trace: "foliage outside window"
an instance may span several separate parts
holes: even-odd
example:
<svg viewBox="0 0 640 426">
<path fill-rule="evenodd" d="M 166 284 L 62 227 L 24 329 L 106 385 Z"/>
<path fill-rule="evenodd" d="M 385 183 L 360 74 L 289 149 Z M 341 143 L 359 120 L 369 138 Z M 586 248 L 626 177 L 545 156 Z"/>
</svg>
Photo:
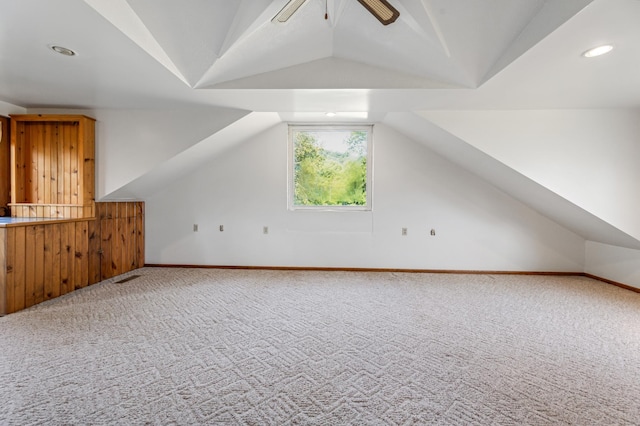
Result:
<svg viewBox="0 0 640 426">
<path fill-rule="evenodd" d="M 289 187 L 290 191 L 289 202 L 291 209 L 326 209 L 371 210 L 371 145 L 372 126 L 344 126 L 320 127 L 290 126 L 289 135 L 291 157 Z"/>
</svg>

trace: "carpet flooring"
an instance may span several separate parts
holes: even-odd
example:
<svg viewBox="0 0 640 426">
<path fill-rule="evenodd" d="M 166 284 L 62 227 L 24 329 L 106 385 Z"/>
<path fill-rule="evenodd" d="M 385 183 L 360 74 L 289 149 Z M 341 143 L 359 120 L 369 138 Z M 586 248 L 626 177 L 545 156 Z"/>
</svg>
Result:
<svg viewBox="0 0 640 426">
<path fill-rule="evenodd" d="M 141 276 L 123 284 L 107 281 L 0 319 L 0 425 L 62 424 L 247 424 L 251 425 L 322 424 L 464 424 L 501 425 L 524 424 L 640 424 L 640 295 L 583 277 L 233 270 L 143 268 L 132 273 Z"/>
</svg>

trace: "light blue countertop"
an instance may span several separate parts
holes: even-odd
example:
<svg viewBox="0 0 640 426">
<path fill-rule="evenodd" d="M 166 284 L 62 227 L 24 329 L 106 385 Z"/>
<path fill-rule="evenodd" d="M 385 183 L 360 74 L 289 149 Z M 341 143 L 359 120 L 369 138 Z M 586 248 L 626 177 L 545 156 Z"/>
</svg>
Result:
<svg viewBox="0 0 640 426">
<path fill-rule="evenodd" d="M 91 218 L 76 219 L 54 218 L 37 218 L 15 217 L 0 217 L 0 227 L 5 227 L 14 225 L 27 224 L 42 224 L 54 222 L 67 222 L 71 221 L 94 220 Z"/>
</svg>

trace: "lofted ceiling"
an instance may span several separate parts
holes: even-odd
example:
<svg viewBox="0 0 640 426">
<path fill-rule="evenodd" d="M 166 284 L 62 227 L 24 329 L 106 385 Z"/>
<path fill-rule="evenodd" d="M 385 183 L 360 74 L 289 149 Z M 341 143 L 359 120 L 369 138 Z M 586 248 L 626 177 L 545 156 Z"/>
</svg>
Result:
<svg viewBox="0 0 640 426">
<path fill-rule="evenodd" d="M 635 0 L 392 0 L 401 14 L 396 22 L 384 27 L 355 0 L 308 0 L 286 24 L 276 24 L 271 21 L 287 0 L 12 0 L 3 2 L 0 17 L 0 99 L 26 107 L 137 108 L 176 104 L 206 104 L 266 112 L 335 111 L 406 111 L 437 108 L 508 108 L 547 107 L 556 108 L 631 107 L 640 97 L 640 75 L 637 71 L 640 3 Z M 580 55 L 586 48 L 615 39 L 618 48 L 610 60 L 588 65 Z M 78 52 L 76 57 L 59 56 L 48 48 L 55 43 Z M 583 87 L 593 80 L 600 84 L 586 94 Z"/>
<path fill-rule="evenodd" d="M 384 26 L 356 0 L 308 0 L 286 24 L 274 24 L 271 19 L 287 4 L 285 0 L 9 0 L 0 3 L 0 100 L 35 111 L 40 108 L 91 110 L 226 108 L 243 119 L 160 163 L 101 196 L 116 198 L 123 196 L 140 197 L 201 163 L 206 156 L 218 153 L 220 146 L 237 143 L 275 122 L 323 122 L 327 111 L 337 112 L 331 122 L 381 122 L 393 127 L 470 170 L 586 238 L 637 247 L 640 235 L 630 237 L 553 194 L 473 147 L 469 141 L 463 141 L 436 130 L 423 113 L 428 110 L 466 110 L 640 108 L 640 0 L 388 0 L 401 14 L 393 24 Z M 586 60 L 580 53 L 602 43 L 613 43 L 616 49 L 605 57 Z M 78 54 L 70 58 L 51 51 L 51 45 L 65 46 Z"/>
</svg>

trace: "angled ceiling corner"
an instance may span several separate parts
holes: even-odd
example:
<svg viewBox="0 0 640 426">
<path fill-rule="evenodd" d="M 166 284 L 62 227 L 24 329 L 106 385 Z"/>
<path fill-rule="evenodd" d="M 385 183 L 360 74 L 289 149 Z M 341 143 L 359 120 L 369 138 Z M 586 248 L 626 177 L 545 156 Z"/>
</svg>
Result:
<svg viewBox="0 0 640 426">
<path fill-rule="evenodd" d="M 595 0 L 565 0 L 561 1 L 544 1 L 537 12 L 512 42 L 503 51 L 493 64 L 480 79 L 480 84 L 484 83 L 510 64 L 542 40 L 548 36 L 594 1 Z"/>
<path fill-rule="evenodd" d="M 562 1 L 532 0 L 520 2 L 506 1 L 494 2 L 492 7 L 487 7 L 487 2 L 452 2 L 444 0 L 403 0 L 403 4 L 409 5 L 417 2 L 421 2 L 442 45 L 446 47 L 451 62 L 464 71 L 475 87 L 479 87 L 489 79 L 547 36 L 594 0 L 570 0 Z M 412 16 L 419 16 L 416 11 L 412 10 Z"/>
<path fill-rule="evenodd" d="M 251 111 L 221 107 L 202 106 L 195 107 L 154 110 L 100 110 L 96 112 L 98 138 L 100 142 L 97 147 L 98 153 L 98 188 L 97 195 L 99 199 L 113 199 L 116 192 L 131 182 L 149 172 L 162 163 L 226 128 L 249 114 Z"/>
<path fill-rule="evenodd" d="M 166 0 L 126 0 L 130 6 L 188 81 L 190 86 L 194 86 L 202 76 L 216 60 L 239 7 L 239 2 L 222 2 L 218 0 L 192 0 L 188 2 L 178 2 Z"/>
<path fill-rule="evenodd" d="M 252 112 L 196 143 L 172 157 L 158 164 L 144 174 L 131 181 L 108 195 L 103 199 L 147 199 L 181 178 L 196 170 L 215 157 L 225 151 L 281 122 L 280 117 L 275 113 L 268 113 Z"/>
<path fill-rule="evenodd" d="M 228 31 L 218 53 L 219 58 L 224 56 L 231 48 L 241 43 L 252 34 L 272 19 L 277 12 L 280 4 L 271 0 L 241 0 L 240 4 Z"/>
<path fill-rule="evenodd" d="M 328 57 L 241 78 L 200 87 L 200 89 L 392 89 L 407 89 L 411 88 L 430 89 L 450 89 L 467 88 L 464 86 L 460 86 L 422 76 L 403 73 L 390 69 L 341 58 Z"/>
<path fill-rule="evenodd" d="M 148 54 L 155 59 L 183 82 L 188 85 L 190 84 L 187 79 L 164 50 L 126 0 L 83 0 L 99 14 L 129 38 Z"/>
<path fill-rule="evenodd" d="M 283 25 L 274 24 L 270 21 L 279 9 L 273 8 L 273 4 L 280 5 L 283 1 L 274 2 L 253 20 L 239 24 L 242 29 L 231 31 L 223 54 L 206 71 L 197 82 L 195 88 L 206 88 L 222 83 L 252 76 L 331 56 L 333 35 L 330 26 L 317 16 L 321 12 L 319 3 L 313 2 L 298 10 L 295 17 Z"/>
</svg>

